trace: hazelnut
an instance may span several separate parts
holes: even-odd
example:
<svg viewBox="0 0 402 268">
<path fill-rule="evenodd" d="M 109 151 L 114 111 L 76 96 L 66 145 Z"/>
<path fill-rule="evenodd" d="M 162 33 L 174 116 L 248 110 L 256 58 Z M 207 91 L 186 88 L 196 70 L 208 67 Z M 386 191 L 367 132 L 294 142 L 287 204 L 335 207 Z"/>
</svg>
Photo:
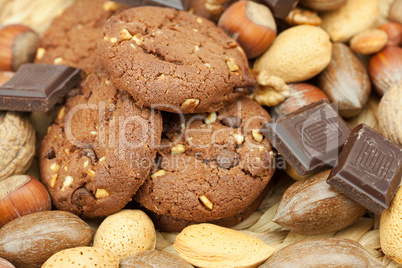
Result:
<svg viewBox="0 0 402 268">
<path fill-rule="evenodd" d="M 218 26 L 222 27 L 225 31 L 237 41 L 243 49 L 249 59 L 257 57 L 261 54 L 270 46 L 274 39 L 277 31 L 275 22 L 272 14 L 268 7 L 251 1 L 240 1 L 233 4 L 227 9 L 223 13 L 218 23 Z"/>
<path fill-rule="evenodd" d="M 11 24 L 13 25 L 8 25 L 0 29 L 0 70 L 11 71 L 16 71 L 22 64 L 30 62 L 34 60 L 39 40 L 39 36 L 29 27 L 24 25 L 18 24 Z"/>
<path fill-rule="evenodd" d="M 379 52 L 380 50 L 384 48 L 388 40 L 388 36 L 385 31 L 378 29 L 367 29 L 353 36 L 350 41 L 350 47 L 354 52 L 365 55 L 372 54 Z"/>
<path fill-rule="evenodd" d="M 379 129 L 384 136 L 396 144 L 402 145 L 402 124 L 401 126 L 402 118 L 401 102 L 402 98 L 402 80 L 390 87 L 388 91 L 384 95 L 381 99 L 378 109 L 379 125 Z"/>
<path fill-rule="evenodd" d="M 381 97 L 390 87 L 392 85 L 402 79 L 402 48 L 398 47 L 387 47 L 378 53 L 371 57 L 368 68 L 369 74 L 375 88 Z"/>
<path fill-rule="evenodd" d="M 388 36 L 388 40 L 386 46 L 395 46 L 402 45 L 402 25 L 398 23 L 392 22 L 387 22 L 389 23 L 382 24 L 382 25 L 378 27 L 378 29 L 383 30 L 387 35 Z"/>
<path fill-rule="evenodd" d="M 303 6 L 304 6 L 313 10 L 320 11 L 326 11 L 335 10 L 339 8 L 344 4 L 346 0 L 300 0 L 300 4 Z"/>
<path fill-rule="evenodd" d="M 51 199 L 45 187 L 37 180 L 27 175 L 14 175 L 4 180 L 0 181 L 0 227 L 14 219 L 32 213 L 42 211 L 47 211 L 51 210 Z"/>
<path fill-rule="evenodd" d="M 325 99 L 329 102 L 329 100 L 327 96 L 322 90 L 315 86 L 311 84 L 305 83 L 294 83 L 288 85 L 290 90 L 290 96 L 283 102 L 278 105 L 271 108 L 271 114 L 274 116 L 281 116 L 286 115 L 312 103 L 316 102 L 320 100 Z"/>
<path fill-rule="evenodd" d="M 29 167 L 35 153 L 35 132 L 34 128 L 27 117 L 20 113 L 12 112 L 0 111 L 0 181 L 16 174 L 23 174 Z"/>
<path fill-rule="evenodd" d="M 397 22 L 401 24 L 402 24 L 402 16 L 401 18 L 402 10 L 402 0 L 395 0 L 391 7 L 389 11 L 389 19 L 392 21 Z"/>
</svg>

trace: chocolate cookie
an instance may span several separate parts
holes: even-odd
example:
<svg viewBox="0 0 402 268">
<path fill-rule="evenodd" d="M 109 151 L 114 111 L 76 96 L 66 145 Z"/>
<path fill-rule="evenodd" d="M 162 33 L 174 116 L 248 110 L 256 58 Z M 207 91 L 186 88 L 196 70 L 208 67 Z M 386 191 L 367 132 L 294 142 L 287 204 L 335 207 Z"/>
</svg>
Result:
<svg viewBox="0 0 402 268">
<path fill-rule="evenodd" d="M 81 93 L 68 99 L 66 105 L 60 109 L 57 119 L 48 129 L 48 133 L 42 142 L 39 156 L 41 177 L 42 181 L 50 193 L 53 203 L 58 209 L 72 212 L 83 217 L 90 218 L 106 216 L 116 212 L 125 206 L 149 174 L 156 154 L 156 146 L 160 143 L 162 128 L 162 119 L 160 113 L 144 108 L 139 108 L 129 94 L 117 90 L 106 74 L 91 74 L 82 83 Z"/>
<path fill-rule="evenodd" d="M 146 181 L 137 193 L 134 198 L 146 208 L 159 214 L 166 215 L 191 221 L 207 222 L 228 217 L 246 209 L 260 194 L 271 178 L 275 168 L 273 164 L 273 155 L 269 141 L 263 137 L 259 130 L 265 121 L 271 120 L 268 113 L 259 105 L 247 97 L 242 97 L 238 101 L 227 107 L 209 114 L 184 115 L 170 114 L 165 114 L 164 121 L 164 133 L 153 173 Z"/>
<path fill-rule="evenodd" d="M 180 232 L 187 226 L 195 224 L 199 224 L 200 222 L 189 221 L 164 215 L 160 215 L 155 213 L 151 211 L 147 211 L 147 213 L 152 220 L 155 226 L 155 228 L 162 232 Z M 270 188 L 268 185 L 263 191 L 251 205 L 244 210 L 235 214 L 235 215 L 226 218 L 220 219 L 210 222 L 210 223 L 221 226 L 226 227 L 231 227 L 241 222 L 250 216 L 254 212 L 258 209 L 261 203 L 267 194 Z"/>
<path fill-rule="evenodd" d="M 149 6 L 128 9 L 110 18 L 104 27 L 104 35 L 99 44 L 99 53 L 105 68 L 119 89 L 128 91 L 140 105 L 170 112 L 197 113 L 215 111 L 232 102 L 244 94 L 253 92 L 256 82 L 250 73 L 246 56 L 235 40 L 229 37 L 219 28 L 210 21 L 184 11 L 177 11 L 173 9 Z"/>
<path fill-rule="evenodd" d="M 45 33 L 40 41 L 35 61 L 39 63 L 68 65 L 82 69 L 84 76 L 94 72 L 100 72 L 104 70 L 97 53 L 97 44 L 102 35 L 102 28 L 107 19 L 114 14 L 125 8 L 125 7 L 116 3 L 103 0 L 79 0 L 64 11 L 59 17 L 55 18 L 48 30 Z"/>
</svg>

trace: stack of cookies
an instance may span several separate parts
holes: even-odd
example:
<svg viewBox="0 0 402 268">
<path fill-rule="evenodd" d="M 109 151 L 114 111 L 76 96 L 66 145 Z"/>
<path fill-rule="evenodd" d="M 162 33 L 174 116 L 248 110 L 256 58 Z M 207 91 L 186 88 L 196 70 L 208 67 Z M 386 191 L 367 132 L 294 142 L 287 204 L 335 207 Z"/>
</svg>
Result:
<svg viewBox="0 0 402 268">
<path fill-rule="evenodd" d="M 40 148 L 40 168 L 42 181 L 48 190 L 57 209 L 70 211 L 84 218 L 104 217 L 117 212 L 133 199 L 142 205 L 161 231 L 179 231 L 189 224 L 200 222 L 211 222 L 225 226 L 233 226 L 257 209 L 263 198 L 275 169 L 274 156 L 269 142 L 259 130 L 271 118 L 263 108 L 248 97 L 254 90 L 256 83 L 249 69 L 247 58 L 239 44 L 212 22 L 187 12 L 168 8 L 145 6 L 133 8 L 102 0 L 79 0 L 55 20 L 40 42 L 36 62 L 67 65 L 81 68 L 83 81 L 78 88 L 70 92 L 65 104 L 60 107 L 56 120 L 49 128 Z"/>
</svg>

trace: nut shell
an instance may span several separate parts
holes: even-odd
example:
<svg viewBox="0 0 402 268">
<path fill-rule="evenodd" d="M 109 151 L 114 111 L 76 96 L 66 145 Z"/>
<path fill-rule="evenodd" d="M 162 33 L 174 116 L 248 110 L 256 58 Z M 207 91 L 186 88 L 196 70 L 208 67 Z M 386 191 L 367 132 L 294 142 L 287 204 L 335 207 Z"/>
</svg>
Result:
<svg viewBox="0 0 402 268">
<path fill-rule="evenodd" d="M 270 111 L 272 116 L 279 116 L 286 115 L 312 103 L 316 102 L 320 100 L 325 99 L 329 102 L 327 95 L 321 90 L 317 87 L 311 84 L 305 83 L 296 83 L 288 85 L 290 90 L 290 96 L 283 102 L 278 105 L 274 106 Z"/>
<path fill-rule="evenodd" d="M 402 16 L 401 18 L 402 10 L 402 0 L 395 0 L 392 5 L 389 11 L 389 19 L 392 21 L 398 22 L 398 23 L 402 24 Z"/>
<path fill-rule="evenodd" d="M 115 255 L 118 259 L 126 257 L 138 252 L 154 249 L 156 244 L 156 232 L 152 221 L 143 211 L 137 210 L 123 210 L 115 214 L 108 216 L 99 227 L 95 235 L 93 246 L 96 248 L 101 248 L 109 251 Z"/>
<path fill-rule="evenodd" d="M 402 251 L 401 253 L 402 242 L 402 188 L 399 188 L 389 208 L 384 211 L 381 216 L 380 223 L 380 237 L 381 247 L 384 253 L 398 263 L 402 263 Z"/>
<path fill-rule="evenodd" d="M 345 268 L 368 267 L 385 268 L 385 266 L 375 258 L 363 247 L 359 244 L 349 239 L 333 238 L 323 238 L 304 241 L 292 244 L 280 250 L 259 268 L 277 268 L 282 267 L 303 268 L 307 267 L 312 268 L 321 268 L 340 267 Z"/>
<path fill-rule="evenodd" d="M 272 14 L 269 8 L 263 5 L 250 1 L 240 1 L 233 4 L 227 9 L 223 13 L 217 25 L 222 28 L 240 44 L 249 59 L 257 57 L 265 51 L 272 43 L 276 35 L 276 25 Z"/>
<path fill-rule="evenodd" d="M 18 24 L 11 24 L 13 25 L 8 25 L 0 29 L 0 70 L 9 71 L 16 71 L 23 63 L 33 62 L 36 53 L 37 47 L 39 40 L 39 36 L 29 27 L 24 25 Z"/>
<path fill-rule="evenodd" d="M 306 235 L 310 235 L 326 233 L 340 230 L 352 224 L 365 214 L 366 210 L 365 208 L 334 189 L 326 183 L 330 171 L 325 171 L 316 174 L 305 179 L 298 181 L 288 188 L 282 197 L 280 204 L 272 221 L 277 223 L 289 229 L 293 232 Z"/>
<path fill-rule="evenodd" d="M 322 73 L 318 75 L 318 85 L 327 95 L 332 102 L 338 102 L 339 114 L 343 117 L 353 117 L 359 113 L 367 101 L 371 91 L 371 84 L 366 69 L 356 56 L 352 52 L 349 47 L 342 43 L 333 43 L 333 52 L 331 61 L 327 68 Z"/>
<path fill-rule="evenodd" d="M 377 19 L 379 12 L 378 0 L 347 0 L 339 9 L 332 11 L 321 13 L 322 22 L 321 26 L 330 36 L 332 41 L 339 42 L 346 42 L 354 35 L 372 26 Z"/>
<path fill-rule="evenodd" d="M 145 251 L 136 253 L 124 259 L 120 260 L 120 268 L 142 268 L 140 267 L 147 268 L 157 268 L 161 267 L 166 268 L 192 268 L 193 266 L 188 263 L 181 258 L 176 255 L 161 251 L 157 250 L 151 251 Z"/>
<path fill-rule="evenodd" d="M 15 268 L 15 266 L 14 266 L 9 262 L 6 260 L 2 258 L 0 258 L 0 267 L 3 268 Z"/>
<path fill-rule="evenodd" d="M 383 24 L 377 28 L 387 33 L 388 39 L 386 46 L 395 46 L 402 45 L 402 25 L 398 23 L 392 22 L 388 22 L 388 23 Z"/>
<path fill-rule="evenodd" d="M 51 199 L 45 187 L 37 180 L 27 175 L 14 175 L 0 182 L 0 227 L 14 219 L 35 212 L 51 210 Z"/>
<path fill-rule="evenodd" d="M 0 229 L 0 257 L 7 259 L 17 267 L 30 268 L 40 267 L 48 258 L 58 251 L 74 247 L 89 245 L 93 237 L 94 231 L 91 227 L 77 216 L 71 213 L 62 211 L 46 211 L 26 215 L 10 222 Z"/>
<path fill-rule="evenodd" d="M 15 174 L 22 174 L 28 169 L 35 153 L 35 131 L 27 116 L 14 112 L 0 111 L 0 181 Z"/>
<path fill-rule="evenodd" d="M 193 225 L 185 228 L 176 238 L 174 247 L 181 257 L 193 265 L 199 267 L 257 267 L 273 254 L 274 250 L 259 239 L 231 229 L 217 226 L 212 224 L 202 223 L 204 224 Z"/>
<path fill-rule="evenodd" d="M 269 49 L 256 60 L 253 67 L 257 71 L 266 70 L 270 75 L 279 77 L 288 83 L 304 81 L 311 78 L 319 73 L 328 66 L 331 59 L 332 47 L 328 34 L 320 28 L 308 25 L 301 25 L 287 29 L 278 35 Z"/>
<path fill-rule="evenodd" d="M 369 62 L 368 72 L 378 94 L 381 96 L 395 83 L 402 80 L 402 48 L 398 47 L 387 47 L 372 57 Z"/>
<path fill-rule="evenodd" d="M 60 251 L 52 256 L 43 264 L 42 268 L 74 268 L 91 267 L 114 268 L 118 268 L 119 264 L 118 260 L 109 252 L 105 250 L 97 248 L 87 247 L 78 247 Z"/>
<path fill-rule="evenodd" d="M 402 109 L 401 111 L 402 103 L 402 81 L 399 81 L 392 86 L 384 95 L 381 99 L 378 110 L 379 122 L 379 129 L 382 134 L 387 138 L 396 144 L 402 145 Z"/>
</svg>

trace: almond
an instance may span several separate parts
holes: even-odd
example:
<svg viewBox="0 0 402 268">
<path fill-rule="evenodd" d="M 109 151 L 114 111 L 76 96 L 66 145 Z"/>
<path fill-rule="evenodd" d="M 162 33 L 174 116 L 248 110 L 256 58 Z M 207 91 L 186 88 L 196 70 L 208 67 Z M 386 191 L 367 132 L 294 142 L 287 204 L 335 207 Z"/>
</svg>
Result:
<svg viewBox="0 0 402 268">
<path fill-rule="evenodd" d="M 402 145 L 402 124 L 401 126 L 402 118 L 402 112 L 401 108 L 402 102 L 402 80 L 393 85 L 384 95 L 381 99 L 378 109 L 379 125 L 379 129 L 384 136 L 396 144 Z"/>
<path fill-rule="evenodd" d="M 71 213 L 62 211 L 46 211 L 26 215 L 16 219 L 3 226 L 0 230 L 0 257 L 7 259 L 17 267 L 22 267 L 26 268 L 35 267 L 39 267 L 51 256 L 58 251 L 73 247 L 89 245 L 93 237 L 94 231 L 91 227 L 77 216 Z"/>
<path fill-rule="evenodd" d="M 366 70 L 362 63 L 358 59 L 349 48 L 349 47 L 342 43 L 333 43 L 333 52 L 331 61 L 329 65 L 318 77 L 318 85 L 327 95 L 332 102 L 338 102 L 339 114 L 343 117 L 353 117 L 359 113 L 367 101 L 370 94 L 371 88 L 370 80 Z"/>
<path fill-rule="evenodd" d="M 11 263 L 6 260 L 2 258 L 0 258 L 0 267 L 3 268 L 15 268 Z"/>
<path fill-rule="evenodd" d="M 399 187 L 395 196 L 389 208 L 384 211 L 381 216 L 380 223 L 380 237 L 381 247 L 384 253 L 398 263 L 402 263 L 402 199 L 402 188 Z"/>
<path fill-rule="evenodd" d="M 259 268 L 293 267 L 291 268 L 306 267 L 340 267 L 345 268 L 368 267 L 384 268 L 385 266 L 375 258 L 362 246 L 352 240 L 336 238 L 323 238 L 304 241 L 292 244 L 280 250 Z"/>
<path fill-rule="evenodd" d="M 308 235 L 325 233 L 340 230 L 352 224 L 362 216 L 366 212 L 365 208 L 334 189 L 326 183 L 330 171 L 324 171 L 302 180 L 298 181 L 288 188 L 283 195 L 280 204 L 272 221 L 290 229 L 293 232 Z"/>
<path fill-rule="evenodd" d="M 60 251 L 49 258 L 44 264 L 41 268 L 74 268 L 91 267 L 114 268 L 119 268 L 119 263 L 115 256 L 106 250 L 98 248 L 86 247 L 78 247 Z"/>
<path fill-rule="evenodd" d="M 187 227 L 177 236 L 174 245 L 175 250 L 179 253 L 179 256 L 195 266 L 200 267 L 257 267 L 273 254 L 274 250 L 259 239 L 229 228 L 220 227 L 216 225 L 204 223 Z"/>
<path fill-rule="evenodd" d="M 136 268 L 140 267 L 155 268 L 163 267 L 164 268 L 190 268 L 194 267 L 188 263 L 178 256 L 165 252 L 157 250 L 151 251 L 145 251 L 136 253 L 124 259 L 120 260 L 120 268 Z"/>
<path fill-rule="evenodd" d="M 376 53 L 383 49 L 387 43 L 388 39 L 388 35 L 385 31 L 378 29 L 367 29 L 353 36 L 350 41 L 350 47 L 353 51 L 357 53 L 366 55 Z"/>
<path fill-rule="evenodd" d="M 155 248 L 156 240 L 156 232 L 152 221 L 143 211 L 137 210 L 123 210 L 110 216 L 108 216 L 101 224 L 95 234 L 93 246 L 96 248 L 102 248 L 110 251 L 119 259 L 132 255 L 134 253 L 148 250 L 152 250 Z"/>
</svg>

